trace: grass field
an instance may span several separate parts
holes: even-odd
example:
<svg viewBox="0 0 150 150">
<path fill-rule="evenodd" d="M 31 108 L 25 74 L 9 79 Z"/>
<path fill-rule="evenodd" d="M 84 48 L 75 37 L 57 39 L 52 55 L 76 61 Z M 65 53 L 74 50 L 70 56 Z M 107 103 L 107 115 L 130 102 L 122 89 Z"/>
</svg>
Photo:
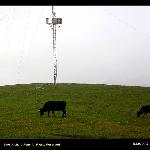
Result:
<svg viewBox="0 0 150 150">
<path fill-rule="evenodd" d="M 0 138 L 20 139 L 24 139 L 28 138 L 33 139 L 45 139 L 49 138 L 54 139 L 65 139 L 69 138 L 74 139 L 74 138 L 81 139 L 86 138 L 107 139 L 138 138 L 150 138 L 150 115 L 146 118 L 138 118 L 136 115 L 137 110 L 139 110 L 141 106 L 146 104 L 150 104 L 150 88 L 141 87 L 118 86 L 91 84 L 58 84 L 55 86 L 52 84 L 25 84 L 27 85 L 22 85 L 0 86 Z M 55 112 L 56 116 L 55 119 L 52 115 L 49 119 L 46 112 L 41 119 L 39 114 L 38 109 L 42 107 L 44 103 L 49 100 L 65 100 L 67 103 L 66 112 L 67 110 L 67 118 L 62 120 L 62 112 Z"/>
</svg>

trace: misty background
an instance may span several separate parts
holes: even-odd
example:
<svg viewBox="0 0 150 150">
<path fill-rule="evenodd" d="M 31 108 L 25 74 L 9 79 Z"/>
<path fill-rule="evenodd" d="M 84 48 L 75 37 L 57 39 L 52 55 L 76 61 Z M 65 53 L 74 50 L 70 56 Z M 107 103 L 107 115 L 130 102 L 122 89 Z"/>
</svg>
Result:
<svg viewBox="0 0 150 150">
<path fill-rule="evenodd" d="M 150 6 L 54 6 L 56 13 L 56 17 L 62 18 L 62 24 L 59 29 L 57 25 L 56 45 L 58 71 L 57 82 L 60 83 L 72 83 L 107 84 L 139 86 L 150 86 L 150 22 L 149 18 L 150 14 Z M 0 85 L 20 84 L 29 83 L 53 83 L 53 59 L 52 36 L 52 30 L 50 26 L 46 24 L 46 18 L 51 18 L 51 6 L 0 6 Z"/>
</svg>

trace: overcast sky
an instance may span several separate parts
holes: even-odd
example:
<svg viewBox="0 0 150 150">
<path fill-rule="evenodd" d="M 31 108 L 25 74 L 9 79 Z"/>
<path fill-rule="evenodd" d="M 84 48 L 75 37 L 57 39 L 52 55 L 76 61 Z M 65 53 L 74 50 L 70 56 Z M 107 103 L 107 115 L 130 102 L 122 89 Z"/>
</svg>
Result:
<svg viewBox="0 0 150 150">
<path fill-rule="evenodd" d="M 125 85 L 150 86 L 150 18 L 149 20 L 150 12 L 150 6 L 55 6 L 56 17 L 62 18 L 62 25 L 57 30 L 57 40 L 56 45 L 58 64 L 58 73 L 57 82 L 62 83 L 83 83 L 106 84 Z M 0 85 L 31 83 L 53 83 L 53 65 L 52 30 L 49 25 L 46 24 L 46 18 L 51 18 L 51 6 L 0 6 Z"/>
</svg>

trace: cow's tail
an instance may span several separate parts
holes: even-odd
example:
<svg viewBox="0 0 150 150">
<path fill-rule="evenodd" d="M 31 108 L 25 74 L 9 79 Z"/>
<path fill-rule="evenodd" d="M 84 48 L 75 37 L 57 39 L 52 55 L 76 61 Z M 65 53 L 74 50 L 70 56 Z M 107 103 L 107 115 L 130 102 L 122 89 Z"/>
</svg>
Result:
<svg viewBox="0 0 150 150">
<path fill-rule="evenodd" d="M 65 109 L 66 106 L 66 101 L 63 101 L 63 105 Z"/>
<path fill-rule="evenodd" d="M 65 120 L 66 116 L 66 101 L 63 101 L 63 106 L 64 104 L 63 108 L 64 106 L 63 112 L 63 116 L 62 116 Z"/>
</svg>

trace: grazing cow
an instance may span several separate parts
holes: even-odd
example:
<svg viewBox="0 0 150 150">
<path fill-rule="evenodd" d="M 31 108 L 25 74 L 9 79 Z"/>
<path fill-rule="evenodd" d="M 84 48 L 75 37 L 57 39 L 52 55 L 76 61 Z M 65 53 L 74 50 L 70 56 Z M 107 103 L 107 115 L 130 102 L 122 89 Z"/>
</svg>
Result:
<svg viewBox="0 0 150 150">
<path fill-rule="evenodd" d="M 44 108 L 39 109 L 40 115 L 40 116 L 44 115 L 44 112 L 48 112 L 48 116 L 49 118 L 49 114 L 51 110 L 54 115 L 55 118 L 54 110 L 55 111 L 62 111 L 63 113 L 62 118 L 64 118 L 65 117 L 66 119 L 66 112 L 65 108 L 66 106 L 66 102 L 64 101 L 49 101 L 45 103 L 43 107 Z"/>
<path fill-rule="evenodd" d="M 147 117 L 147 113 L 150 113 L 150 105 L 144 105 L 146 106 L 141 106 L 143 107 L 139 110 L 141 111 L 137 111 L 137 115 L 139 118 L 141 114 L 143 114 L 143 118 L 145 114 Z"/>
</svg>

